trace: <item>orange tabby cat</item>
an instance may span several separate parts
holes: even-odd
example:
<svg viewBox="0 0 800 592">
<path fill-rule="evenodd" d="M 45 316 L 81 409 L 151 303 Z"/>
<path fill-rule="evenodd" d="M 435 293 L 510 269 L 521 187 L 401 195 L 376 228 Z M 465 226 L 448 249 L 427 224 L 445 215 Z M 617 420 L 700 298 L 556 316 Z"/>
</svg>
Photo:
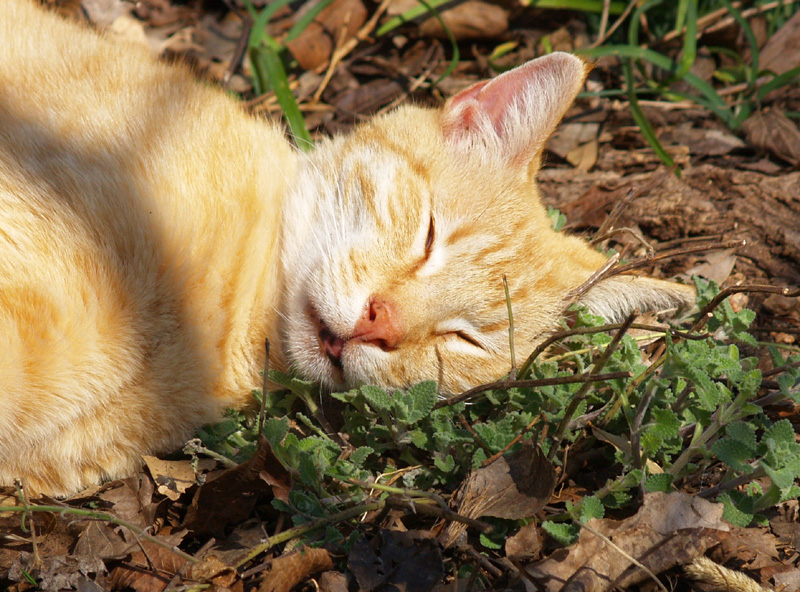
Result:
<svg viewBox="0 0 800 592">
<path fill-rule="evenodd" d="M 534 182 L 543 145 L 584 82 L 585 65 L 573 56 L 557 52 L 457 94 L 437 111 L 408 106 L 359 126 L 349 135 L 321 142 L 309 157 L 293 150 L 277 126 L 252 118 L 222 92 L 195 81 L 183 68 L 159 63 L 141 49 L 62 21 L 25 0 L 0 1 L 0 485 L 22 477 L 32 490 L 54 494 L 72 493 L 86 484 L 131 473 L 144 455 L 177 447 L 202 423 L 213 421 L 224 407 L 244 405 L 260 381 L 265 336 L 273 343 L 274 364 L 338 389 L 367 382 L 396 387 L 434 378 L 445 395 L 500 376 L 509 369 L 508 320 L 501 276 L 508 275 L 518 351 L 522 357 L 555 326 L 568 295 L 606 261 L 579 239 L 552 232 Z M 633 310 L 689 304 L 692 289 L 644 278 L 618 277 L 602 282 L 582 299 L 591 309 L 612 319 Z"/>
</svg>

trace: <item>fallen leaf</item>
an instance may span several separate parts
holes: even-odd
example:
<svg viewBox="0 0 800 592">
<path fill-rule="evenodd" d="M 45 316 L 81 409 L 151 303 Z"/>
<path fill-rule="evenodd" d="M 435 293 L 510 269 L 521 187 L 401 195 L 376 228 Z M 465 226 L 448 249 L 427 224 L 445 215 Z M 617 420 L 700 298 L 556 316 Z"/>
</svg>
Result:
<svg viewBox="0 0 800 592">
<path fill-rule="evenodd" d="M 591 170 L 597 161 L 598 153 L 598 144 L 595 139 L 570 151 L 566 156 L 566 160 L 577 169 L 584 172 Z"/>
<path fill-rule="evenodd" d="M 781 74 L 796 67 L 800 66 L 800 11 L 796 13 L 788 20 L 769 38 L 759 54 L 759 69 L 772 71 L 776 74 Z"/>
<path fill-rule="evenodd" d="M 336 45 L 353 37 L 365 22 L 367 18 L 367 11 L 361 0 L 334 0 L 331 4 L 322 10 L 314 19 L 295 39 L 284 43 L 303 70 L 312 70 L 323 64 L 330 59 L 333 49 Z M 300 18 L 305 11 L 301 10 L 293 18 Z M 304 7 L 311 8 L 314 3 L 306 3 Z"/>
<path fill-rule="evenodd" d="M 519 519 L 533 516 L 548 503 L 556 483 L 555 469 L 538 447 L 528 440 L 516 451 L 499 458 L 486 467 L 473 470 L 460 486 L 454 497 L 454 503 L 459 514 L 471 518 L 487 516 L 509 519 Z M 450 522 L 441 534 L 439 540 L 445 548 L 451 546 L 459 537 L 466 527 L 462 522 Z"/>
<path fill-rule="evenodd" d="M 420 33 L 425 36 L 444 39 L 448 38 L 448 30 L 456 40 L 461 40 L 491 38 L 499 36 L 508 29 L 508 12 L 502 7 L 477 0 L 469 0 L 440 12 L 441 22 L 436 17 L 431 17 L 421 23 L 419 29 Z"/>
<path fill-rule="evenodd" d="M 591 123 L 569 123 L 560 125 L 552 136 L 547 141 L 546 148 L 563 159 L 566 159 L 567 155 L 582 145 L 597 139 L 600 127 L 599 123 L 589 122 Z"/>
<path fill-rule="evenodd" d="M 355 577 L 362 592 L 369 592 L 375 590 L 387 591 L 394 590 L 413 592 L 430 592 L 444 576 L 444 568 L 439 547 L 433 539 L 415 537 L 409 532 L 383 530 L 370 542 L 365 538 L 359 539 L 353 547 L 348 557 L 348 568 Z"/>
<path fill-rule="evenodd" d="M 162 592 L 173 578 L 186 564 L 186 559 L 167 549 L 148 540 L 138 540 L 137 545 L 137 550 L 132 553 L 130 560 L 114 568 L 109 576 L 109 582 L 112 588 L 124 589 L 130 588 L 138 592 Z M 188 531 L 182 530 L 175 533 L 154 535 L 158 539 L 171 547 L 177 547 Z"/>
<path fill-rule="evenodd" d="M 775 562 L 779 555 L 777 547 L 778 540 L 776 536 L 766 529 L 756 528 L 746 528 L 732 527 L 730 531 L 721 537 L 721 545 L 715 550 L 722 562 L 726 563 L 730 560 L 735 559 L 749 569 L 759 569 Z"/>
<path fill-rule="evenodd" d="M 703 255 L 704 261 L 688 269 L 684 273 L 688 276 L 697 275 L 715 281 L 719 286 L 729 278 L 737 259 L 735 249 L 726 249 L 728 250 L 712 251 Z"/>
<path fill-rule="evenodd" d="M 612 540 L 615 545 L 657 574 L 674 566 L 689 563 L 719 541 L 721 535 L 730 529 L 722 519 L 723 506 L 687 494 L 675 492 L 670 494 L 658 493 L 645 494 L 643 506 L 636 515 L 623 520 L 593 519 L 587 523 L 591 529 Z M 528 574 L 547 592 L 592 592 L 625 587 L 642 581 L 650 577 L 616 549 L 587 529 L 582 529 L 578 543 L 568 548 L 559 550 L 544 560 L 527 566 Z M 526 581 L 526 588 L 532 592 L 538 589 Z"/>
<path fill-rule="evenodd" d="M 791 164 L 796 165 L 800 164 L 800 132 L 795 123 L 781 111 L 776 109 L 767 109 L 755 113 L 742 123 L 742 128 L 749 143 L 754 146 L 768 151 L 779 158 Z"/>
<path fill-rule="evenodd" d="M 159 493 L 175 501 L 190 488 L 197 485 L 197 473 L 209 471 L 216 467 L 216 461 L 208 458 L 199 459 L 196 464 L 190 460 L 162 460 L 152 456 L 143 456 L 145 463 L 157 487 Z"/>
<path fill-rule="evenodd" d="M 540 554 L 542 546 L 542 540 L 537 523 L 531 523 L 524 526 L 514 535 L 506 540 L 505 545 L 505 552 L 507 557 L 513 561 L 530 561 Z"/>
<path fill-rule="evenodd" d="M 206 483 L 198 488 L 184 519 L 183 526 L 198 535 L 209 534 L 216 536 L 223 534 L 228 525 L 242 522 L 250 515 L 260 496 L 269 494 L 286 499 L 292 478 L 275 457 L 266 439 L 260 436 L 257 451 L 249 460 L 234 468 L 224 471 L 215 479 Z"/>
<path fill-rule="evenodd" d="M 300 549 L 274 559 L 270 563 L 268 568 L 262 577 L 258 592 L 289 592 L 293 588 L 316 573 L 332 569 L 333 563 L 327 550 L 311 548 L 304 546 Z"/>
<path fill-rule="evenodd" d="M 318 581 L 320 592 L 348 592 L 347 576 L 342 573 L 334 571 L 326 571 L 319 576 Z"/>
</svg>

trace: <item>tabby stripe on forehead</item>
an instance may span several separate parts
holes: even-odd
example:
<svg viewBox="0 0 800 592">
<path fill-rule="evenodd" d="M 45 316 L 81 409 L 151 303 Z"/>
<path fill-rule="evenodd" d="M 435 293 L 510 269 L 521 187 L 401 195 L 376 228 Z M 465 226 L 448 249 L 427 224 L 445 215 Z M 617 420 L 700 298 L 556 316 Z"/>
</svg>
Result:
<svg viewBox="0 0 800 592">
<path fill-rule="evenodd" d="M 462 225 L 457 228 L 447 236 L 445 243 L 448 246 L 452 246 L 461 240 L 474 235 L 477 234 L 477 229 L 471 225 Z"/>
<path fill-rule="evenodd" d="M 407 163 L 409 167 L 428 184 L 430 177 L 428 170 L 423 161 L 416 158 L 405 146 L 398 144 L 388 137 L 383 130 L 377 129 L 377 126 L 372 126 L 367 130 L 361 130 L 359 138 L 365 145 L 373 144 L 378 147 L 381 151 L 390 151 L 394 153 L 402 160 Z"/>
<path fill-rule="evenodd" d="M 490 256 L 501 252 L 505 250 L 509 246 L 502 241 L 497 241 L 489 242 L 486 247 L 475 253 L 473 260 L 476 261 L 483 261 Z"/>
<path fill-rule="evenodd" d="M 509 324 L 507 317 L 505 319 L 497 321 L 493 323 L 481 326 L 481 331 L 485 333 L 508 329 L 507 328 Z"/>
<path fill-rule="evenodd" d="M 379 228 L 383 230 L 383 224 L 377 208 L 376 200 L 377 188 L 372 178 L 369 174 L 369 169 L 364 166 L 365 158 L 360 158 L 352 163 L 352 177 L 347 181 L 350 186 L 345 192 L 345 196 L 352 196 L 361 194 L 364 198 L 361 202 Z"/>
</svg>

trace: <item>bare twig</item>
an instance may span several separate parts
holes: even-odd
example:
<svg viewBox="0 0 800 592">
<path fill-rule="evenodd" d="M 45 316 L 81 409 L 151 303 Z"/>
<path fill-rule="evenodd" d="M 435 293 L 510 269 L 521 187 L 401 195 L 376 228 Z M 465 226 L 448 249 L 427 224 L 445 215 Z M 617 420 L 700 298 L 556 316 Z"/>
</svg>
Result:
<svg viewBox="0 0 800 592">
<path fill-rule="evenodd" d="M 517 370 L 514 343 L 514 322 L 510 296 L 506 274 L 503 274 L 502 279 L 504 290 L 509 322 L 509 342 L 511 361 L 511 367 L 509 377 L 511 380 L 515 380 L 517 376 Z"/>
<path fill-rule="evenodd" d="M 733 240 L 722 243 L 716 243 L 666 251 L 655 254 L 651 257 L 616 267 L 607 275 L 611 276 L 621 274 L 639 268 L 646 266 L 657 261 L 695 253 L 716 250 L 720 250 L 746 246 L 746 240 Z"/>
<path fill-rule="evenodd" d="M 637 0 L 631 0 L 628 5 L 620 16 L 604 35 L 599 35 L 595 42 L 589 47 L 592 48 L 597 47 L 601 45 L 621 26 L 632 10 L 637 4 Z"/>
<path fill-rule="evenodd" d="M 258 433 L 259 435 L 263 434 L 263 430 L 266 414 L 266 402 L 268 386 L 269 365 L 270 355 L 270 342 L 268 338 L 265 341 L 265 361 L 261 404 L 258 421 Z"/>
<path fill-rule="evenodd" d="M 576 394 L 572 397 L 568 406 L 556 430 L 548 457 L 548 460 L 552 460 L 556 453 L 567 427 L 579 405 L 586 396 L 591 384 L 587 382 L 583 384 Z M 625 334 L 633 323 L 638 311 L 633 311 L 624 321 L 601 356 L 593 365 L 592 372 L 600 372 L 605 365 Z"/>
<path fill-rule="evenodd" d="M 502 456 L 512 447 L 521 440 L 524 435 L 525 434 L 532 429 L 535 424 L 544 419 L 544 415 L 543 412 L 538 415 L 518 434 L 505 446 L 499 451 L 483 461 L 480 466 L 484 467 L 487 466 L 495 461 Z"/>
<path fill-rule="evenodd" d="M 787 287 L 783 287 L 767 285 L 743 285 L 729 287 L 722 290 L 702 309 L 698 316 L 697 320 L 692 327 L 690 331 L 694 332 L 702 328 L 712 316 L 712 312 L 727 298 L 732 295 L 738 293 L 763 293 L 778 294 L 787 297 L 795 297 L 800 296 L 800 289 L 791 289 Z"/>
<path fill-rule="evenodd" d="M 222 80 L 222 84 L 227 87 L 232 77 L 240 67 L 248 47 L 250 34 L 253 24 L 253 18 L 248 14 L 242 21 L 242 30 L 233 54 L 229 63 L 225 70 Z"/>
<path fill-rule="evenodd" d="M 543 379 L 527 380 L 500 380 L 475 387 L 451 398 L 440 400 L 434 405 L 433 409 L 451 406 L 472 399 L 485 392 L 493 389 L 508 388 L 532 388 L 544 386 L 578 383 L 589 383 L 600 382 L 614 379 L 631 377 L 631 372 L 613 372 L 604 374 L 596 374 L 586 373 L 574 376 L 566 376 Z"/>
<path fill-rule="evenodd" d="M 603 541 L 626 559 L 646 573 L 663 592 L 670 592 L 665 586 L 649 568 L 628 553 L 600 532 L 589 526 L 578 521 L 574 521 L 579 527 L 586 530 Z"/>
<path fill-rule="evenodd" d="M 551 345 L 560 340 L 576 335 L 592 334 L 602 332 L 618 329 L 622 327 L 622 323 L 616 323 L 593 327 L 585 327 L 561 331 L 552 335 L 548 338 L 536 346 L 536 347 L 526 360 L 520 369 L 519 376 L 526 376 L 535 360 Z M 685 339 L 702 340 L 708 337 L 707 333 L 699 334 L 695 334 L 674 330 L 674 329 L 639 323 L 632 323 L 630 328 L 651 331 L 657 333 L 668 333 L 673 336 L 680 337 Z"/>
</svg>

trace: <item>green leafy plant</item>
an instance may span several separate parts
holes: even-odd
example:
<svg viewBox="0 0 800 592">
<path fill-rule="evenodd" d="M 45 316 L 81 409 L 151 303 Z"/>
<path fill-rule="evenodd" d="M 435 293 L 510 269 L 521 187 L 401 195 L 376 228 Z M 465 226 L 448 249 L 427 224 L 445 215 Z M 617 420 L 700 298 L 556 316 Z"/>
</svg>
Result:
<svg viewBox="0 0 800 592">
<path fill-rule="evenodd" d="M 250 0 L 245 0 L 245 5 L 253 20 L 253 24 L 248 42 L 248 52 L 253 68 L 253 81 L 256 94 L 262 94 L 270 89 L 274 91 L 296 144 L 303 149 L 309 149 L 314 145 L 299 107 L 290 89 L 283 58 L 286 54 L 286 43 L 295 39 L 332 0 L 322 0 L 295 23 L 283 42 L 279 42 L 267 33 L 267 25 L 278 9 L 289 4 L 289 0 L 278 0 L 269 4 L 259 12 L 253 6 Z"/>
<path fill-rule="evenodd" d="M 438 399 L 434 382 L 426 382 L 398 391 L 369 386 L 331 395 L 341 407 L 341 426 L 336 431 L 347 435 L 346 442 L 323 430 L 317 404 L 320 395 L 312 384 L 272 370 L 269 377 L 281 389 L 267 393 L 265 402 L 270 418 L 264 423 L 264 433 L 281 463 L 297 478 L 288 504 L 275 501 L 276 507 L 291 514 L 297 524 L 305 524 L 346 511 L 377 497 L 381 504 L 399 491 L 418 500 L 451 490 L 490 457 L 513 449 L 520 440 L 534 437 L 556 465 L 563 464 L 566 444 L 572 453 L 595 448 L 604 455 L 614 474 L 583 498 L 566 504 L 561 513 L 551 514 L 541 527 L 561 545 L 575 541 L 581 524 L 632 504 L 643 491 L 673 491 L 694 474 L 715 466 L 723 472 L 714 487 L 716 499 L 725 505 L 725 518 L 742 525 L 760 521 L 759 512 L 800 494 L 800 449 L 788 420 L 772 421 L 757 402 L 763 379 L 755 357 L 741 355 L 741 350 L 761 346 L 748 331 L 754 313 L 746 309 L 735 312 L 724 299 L 715 307 L 705 326 L 689 332 L 651 327 L 645 338 L 629 336 L 625 324 L 608 326 L 599 318 L 576 309 L 571 327 L 563 332 L 556 349 L 521 368 L 518 380 L 505 380 L 454 404 Z M 800 355 L 795 347 L 787 358 L 775 347 L 770 347 L 780 395 L 800 401 Z M 719 302 L 719 287 L 697 280 L 698 305 L 702 308 Z M 558 384 L 559 380 L 601 372 L 614 372 L 620 377 L 589 384 L 581 381 Z M 663 354 L 648 360 L 642 358 L 642 342 L 662 340 Z M 325 540 L 345 544 L 346 535 L 327 524 Z M 480 542 L 487 551 L 498 546 L 499 535 L 483 533 Z M 255 439 L 232 430 L 230 448 Z M 403 488 L 388 485 L 400 478 Z"/>
</svg>

